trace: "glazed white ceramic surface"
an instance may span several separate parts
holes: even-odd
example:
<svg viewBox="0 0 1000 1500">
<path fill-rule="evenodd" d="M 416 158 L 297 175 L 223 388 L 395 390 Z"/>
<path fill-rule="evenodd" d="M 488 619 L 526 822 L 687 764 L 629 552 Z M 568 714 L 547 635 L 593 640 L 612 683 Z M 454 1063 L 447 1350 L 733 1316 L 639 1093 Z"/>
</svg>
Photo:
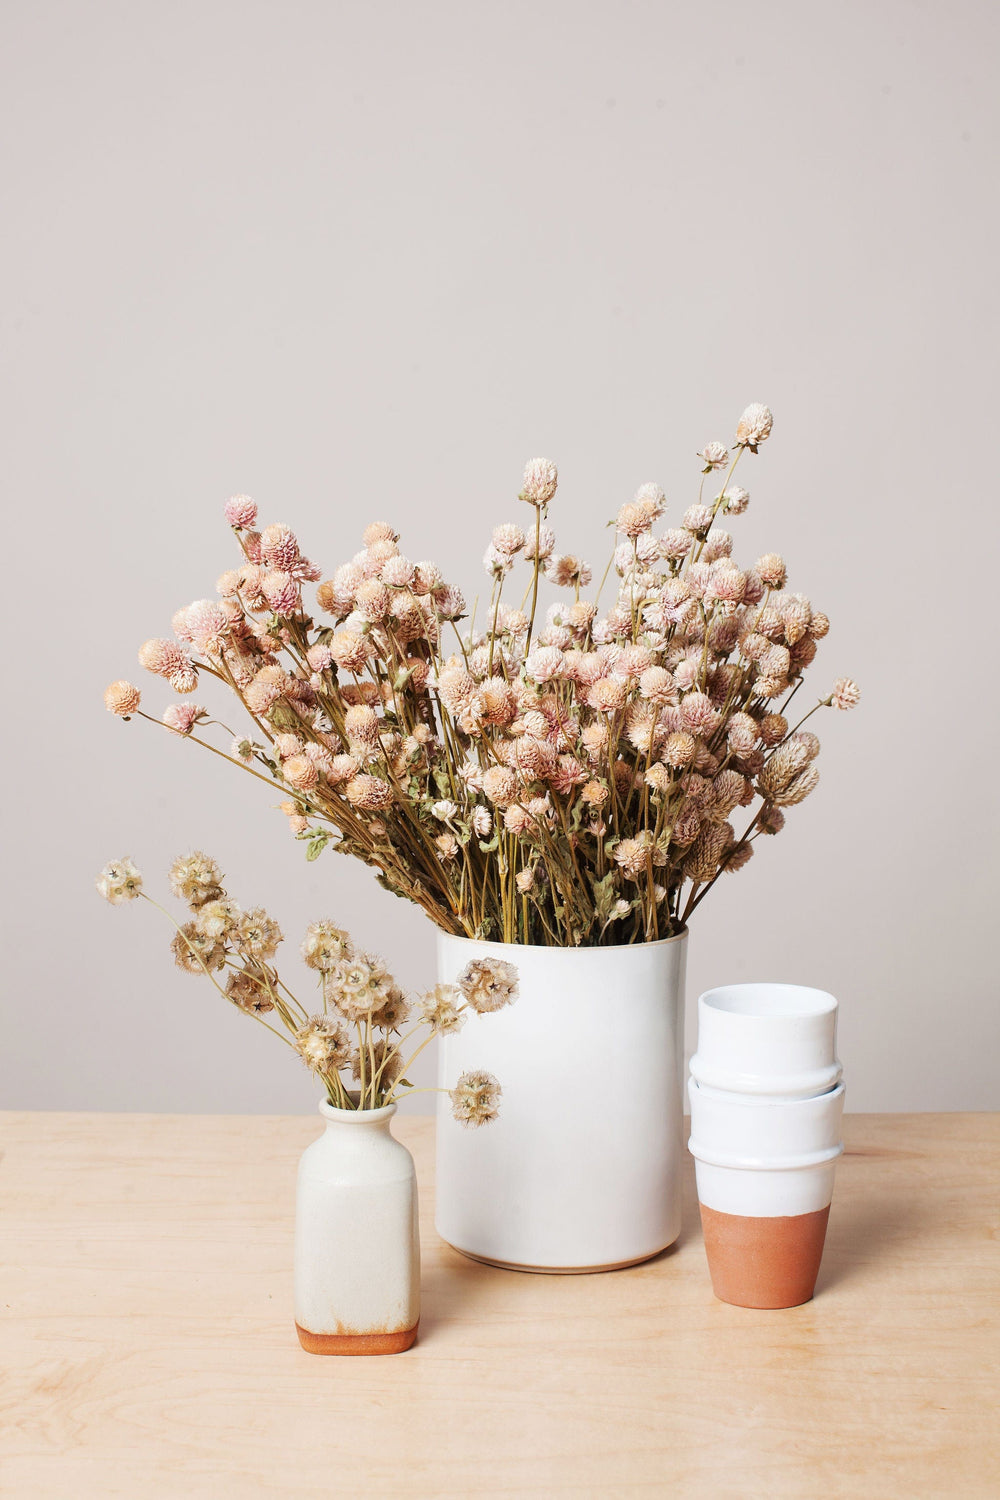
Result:
<svg viewBox="0 0 1000 1500">
<path fill-rule="evenodd" d="M 843 1071 L 836 1054 L 837 1000 L 822 990 L 787 984 L 740 984 L 716 988 L 701 995 L 698 1002 L 698 1045 L 689 1070 L 698 1084 L 744 1094 L 795 1099 L 822 1093 L 839 1083 Z"/>
<path fill-rule="evenodd" d="M 569 949 L 485 943 L 440 934 L 438 940 L 439 980 L 452 984 L 472 958 L 495 957 L 514 964 L 519 974 L 519 999 L 499 1012 L 469 1018 L 461 1031 L 441 1038 L 439 1084 L 450 1089 L 464 1070 L 484 1069 L 496 1075 L 503 1089 L 498 1120 L 472 1130 L 453 1121 L 447 1095 L 438 1096 L 436 1222 L 439 1234 L 454 1247 L 485 1260 L 539 1270 L 587 1271 L 646 1259 L 675 1241 L 680 1229 L 680 1185 L 683 1150 L 683 1011 L 686 934 L 656 943 L 612 948 Z"/>
<path fill-rule="evenodd" d="M 411 1154 L 389 1131 L 395 1104 L 373 1111 L 339 1110 L 322 1101 L 319 1107 L 327 1128 L 304 1152 L 299 1164 L 295 1240 L 295 1321 L 312 1334 L 360 1334 L 394 1332 L 411 1328 L 419 1318 L 419 1250 L 416 1179 Z"/>
<path fill-rule="evenodd" d="M 845 1090 L 842 1082 L 824 1093 L 808 1099 L 768 1099 L 706 1088 L 692 1078 L 689 1082 L 691 1109 L 690 1151 L 695 1158 L 699 1201 L 709 1208 L 726 1213 L 766 1217 L 804 1214 L 826 1207 L 832 1199 L 835 1162 L 842 1151 L 841 1128 Z"/>
</svg>

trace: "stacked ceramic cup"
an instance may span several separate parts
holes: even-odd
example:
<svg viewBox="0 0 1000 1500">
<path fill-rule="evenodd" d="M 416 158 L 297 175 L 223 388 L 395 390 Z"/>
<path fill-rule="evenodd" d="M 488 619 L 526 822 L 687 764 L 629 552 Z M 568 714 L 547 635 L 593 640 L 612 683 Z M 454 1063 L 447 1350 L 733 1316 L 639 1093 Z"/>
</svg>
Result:
<svg viewBox="0 0 1000 1500">
<path fill-rule="evenodd" d="M 791 985 L 747 984 L 716 988 L 699 997 L 698 1049 L 690 1063 L 691 1138 L 705 1243 L 715 1295 L 724 1301 L 745 1307 L 778 1308 L 795 1306 L 812 1298 L 822 1255 L 837 1157 L 842 1151 L 841 1131 L 844 1091 L 836 1048 L 837 1001 L 823 991 Z"/>
</svg>

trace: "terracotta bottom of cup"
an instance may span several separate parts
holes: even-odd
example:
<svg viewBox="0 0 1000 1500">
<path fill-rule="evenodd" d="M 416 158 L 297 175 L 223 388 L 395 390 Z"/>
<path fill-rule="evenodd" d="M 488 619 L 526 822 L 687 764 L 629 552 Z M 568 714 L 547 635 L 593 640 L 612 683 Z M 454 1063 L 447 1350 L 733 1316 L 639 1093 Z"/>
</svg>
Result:
<svg viewBox="0 0 1000 1500">
<path fill-rule="evenodd" d="M 307 1352 L 319 1355 L 378 1355 L 399 1353 L 408 1350 L 415 1341 L 419 1325 L 419 1319 L 411 1328 L 393 1332 L 376 1332 L 357 1334 L 318 1334 L 312 1332 L 295 1323 L 301 1347 Z"/>
<path fill-rule="evenodd" d="M 743 1216 L 716 1211 L 700 1205 L 705 1245 L 714 1293 L 720 1300 L 738 1306 L 760 1309 L 782 1309 L 800 1305 L 812 1299 L 822 1256 L 830 1207 L 801 1215 L 782 1217 Z"/>
</svg>

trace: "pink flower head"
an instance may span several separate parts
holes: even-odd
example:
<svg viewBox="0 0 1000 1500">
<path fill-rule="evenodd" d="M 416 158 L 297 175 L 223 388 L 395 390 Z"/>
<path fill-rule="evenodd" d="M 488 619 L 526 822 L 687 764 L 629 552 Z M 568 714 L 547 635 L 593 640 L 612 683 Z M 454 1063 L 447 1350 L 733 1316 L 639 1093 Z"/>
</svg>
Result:
<svg viewBox="0 0 1000 1500">
<path fill-rule="evenodd" d="M 501 578 L 511 571 L 513 564 L 513 555 L 501 552 L 491 542 L 487 547 L 483 556 L 483 567 L 487 574 L 495 578 Z"/>
<path fill-rule="evenodd" d="M 228 523 L 233 527 L 240 529 L 252 528 L 256 524 L 258 506 L 250 497 L 243 494 L 233 495 L 225 504 L 225 516 Z"/>
<path fill-rule="evenodd" d="M 386 584 L 376 579 L 369 579 L 361 583 L 357 590 L 355 602 L 356 609 L 367 620 L 372 623 L 377 623 L 385 619 L 390 612 L 392 601 L 392 596 Z"/>
<path fill-rule="evenodd" d="M 554 584 L 560 587 L 586 585 L 591 582 L 592 572 L 589 565 L 578 556 L 568 555 L 550 555 L 545 568 L 545 576 Z"/>
<path fill-rule="evenodd" d="M 275 614 L 285 617 L 293 615 L 299 608 L 299 588 L 288 572 L 280 569 L 273 569 L 263 576 L 262 591 L 269 605 Z"/>
<path fill-rule="evenodd" d="M 438 592 L 444 587 L 444 580 L 440 569 L 433 561 L 425 560 L 416 564 L 410 586 L 414 593 L 421 596 Z"/>
<path fill-rule="evenodd" d="M 771 432 L 773 424 L 773 417 L 769 408 L 761 403 L 751 403 L 742 414 L 737 427 L 737 439 L 738 445 L 747 447 L 750 451 L 756 453 L 759 443 L 765 440 Z"/>
<path fill-rule="evenodd" d="M 538 530 L 538 538 L 537 557 L 540 562 L 546 561 L 551 555 L 555 547 L 556 539 L 554 531 L 546 525 L 541 525 Z M 524 552 L 525 557 L 529 560 L 534 560 L 536 553 L 536 543 L 535 532 L 533 528 L 529 528 L 526 537 Z"/>
<path fill-rule="evenodd" d="M 496 527 L 492 534 L 492 544 L 495 550 L 505 556 L 513 556 L 524 548 L 526 538 L 523 530 L 514 523 L 505 523 Z"/>
<path fill-rule="evenodd" d="M 386 542 L 397 543 L 400 536 L 390 524 L 382 522 L 374 522 L 364 529 L 362 539 L 366 547 L 370 547 L 380 542 Z"/>
<path fill-rule="evenodd" d="M 415 570 L 414 564 L 401 555 L 393 554 L 386 559 L 381 569 L 381 579 L 384 584 L 396 588 L 407 588 L 412 580 Z"/>
<path fill-rule="evenodd" d="M 639 487 L 634 497 L 633 503 L 643 508 L 652 519 L 657 519 L 662 515 L 666 504 L 666 499 L 663 489 L 657 483 L 647 482 Z"/>
<path fill-rule="evenodd" d="M 535 682 L 546 682 L 562 676 L 564 666 L 564 658 L 561 650 L 553 646 L 544 646 L 531 651 L 525 662 L 525 671 Z"/>
<path fill-rule="evenodd" d="M 638 680 L 645 670 L 653 664 L 653 654 L 645 645 L 628 643 L 616 655 L 613 668 L 614 674 L 627 680 Z"/>
<path fill-rule="evenodd" d="M 596 652 L 579 653 L 574 669 L 574 677 L 581 687 L 588 688 L 600 679 L 608 675 L 608 665 L 602 656 Z"/>
<path fill-rule="evenodd" d="M 138 655 L 139 662 L 147 670 L 157 675 L 167 677 L 190 666 L 190 658 L 174 641 L 153 638 L 147 641 L 141 646 Z"/>
<path fill-rule="evenodd" d="M 119 680 L 110 684 L 103 695 L 106 708 L 115 715 L 126 719 L 138 709 L 141 699 L 140 691 L 132 684 L 125 680 Z"/>
<path fill-rule="evenodd" d="M 523 478 L 523 485 L 519 498 L 539 507 L 544 507 L 553 497 L 557 488 L 558 476 L 556 465 L 546 458 L 537 457 L 527 461 Z"/>
<path fill-rule="evenodd" d="M 688 508 L 683 517 L 683 526 L 690 532 L 696 534 L 706 532 L 711 525 L 712 519 L 712 511 L 708 506 L 695 504 Z"/>
<path fill-rule="evenodd" d="M 198 683 L 198 671 L 192 666 L 188 666 L 171 674 L 168 681 L 175 692 L 184 695 L 194 691 Z"/>
<path fill-rule="evenodd" d="M 180 734 L 185 735 L 190 733 L 195 723 L 206 711 L 202 706 L 190 703 L 168 705 L 162 716 L 162 722 L 168 727 Z"/>
<path fill-rule="evenodd" d="M 461 591 L 456 587 L 448 586 L 435 593 L 435 608 L 438 615 L 445 620 L 457 620 L 464 617 L 467 609 L 465 598 Z"/>
<path fill-rule="evenodd" d="M 294 534 L 286 525 L 273 524 L 264 529 L 261 534 L 261 551 L 263 562 L 270 568 L 290 573 L 301 556 L 298 542 Z"/>
<path fill-rule="evenodd" d="M 333 659 L 339 667 L 355 673 L 361 670 L 371 654 L 371 647 L 366 636 L 344 629 L 335 634 L 330 644 L 330 648 Z"/>
<path fill-rule="evenodd" d="M 589 772 L 574 755 L 563 754 L 558 757 L 556 768 L 550 778 L 553 789 L 561 795 L 568 795 L 574 787 L 585 784 L 589 777 Z"/>
<path fill-rule="evenodd" d="M 705 735 L 717 726 L 719 716 L 707 695 L 700 692 L 690 692 L 683 699 L 680 706 L 682 721 L 685 727 L 694 734 Z"/>
<path fill-rule="evenodd" d="M 639 687 L 641 698 L 657 706 L 663 706 L 675 699 L 677 695 L 672 675 L 667 669 L 657 665 L 651 665 L 642 672 L 639 678 Z"/>
<path fill-rule="evenodd" d="M 724 468 L 729 459 L 728 451 L 725 445 L 716 441 L 706 445 L 697 455 L 702 461 L 705 473 Z"/>
<path fill-rule="evenodd" d="M 297 789 L 305 791 L 315 786 L 319 778 L 319 772 L 314 763 L 303 754 L 291 757 L 281 765 L 281 774 L 286 782 Z"/>
<path fill-rule="evenodd" d="M 666 531 L 660 541 L 660 553 L 667 560 L 680 560 L 690 551 L 693 544 L 693 538 L 689 531 L 677 528 L 673 528 Z"/>
<path fill-rule="evenodd" d="M 322 672 L 330 666 L 333 660 L 331 651 L 327 645 L 317 644 L 309 648 L 307 655 L 307 661 L 314 672 Z"/>
<path fill-rule="evenodd" d="M 786 581 L 787 571 L 783 556 L 776 552 L 766 552 L 761 558 L 757 558 L 757 572 L 769 588 L 783 588 Z"/>
<path fill-rule="evenodd" d="M 587 694 L 587 702 L 595 711 L 611 713 L 621 708 L 626 701 L 627 691 L 625 683 L 617 678 L 602 678 L 593 684 Z"/>
<path fill-rule="evenodd" d="M 721 568 L 717 571 L 714 571 L 705 596 L 710 600 L 715 600 L 734 607 L 740 603 L 744 595 L 746 576 L 737 568 Z"/>
<path fill-rule="evenodd" d="M 685 658 L 678 663 L 673 669 L 675 681 L 678 688 L 685 691 L 693 687 L 698 678 L 699 664 L 695 659 Z"/>
<path fill-rule="evenodd" d="M 182 638 L 195 646 L 197 650 L 207 655 L 217 655 L 228 631 L 229 620 L 217 601 L 207 600 L 196 601 L 174 616 L 175 630 Z"/>
<path fill-rule="evenodd" d="M 838 678 L 834 684 L 831 700 L 833 706 L 840 710 L 846 711 L 856 706 L 860 699 L 861 694 L 858 685 L 853 680 L 846 678 Z"/>
</svg>

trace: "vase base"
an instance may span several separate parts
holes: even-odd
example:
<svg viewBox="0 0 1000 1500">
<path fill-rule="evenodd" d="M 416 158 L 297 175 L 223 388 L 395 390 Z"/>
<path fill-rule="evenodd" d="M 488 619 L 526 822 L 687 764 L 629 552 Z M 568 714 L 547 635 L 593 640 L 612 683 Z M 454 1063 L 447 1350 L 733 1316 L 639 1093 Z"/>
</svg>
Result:
<svg viewBox="0 0 1000 1500">
<path fill-rule="evenodd" d="M 444 1242 L 461 1255 L 476 1262 L 496 1268 L 534 1274 L 563 1275 L 583 1275 L 617 1271 L 645 1263 L 670 1248 L 674 1241 L 646 1254 L 625 1260 L 581 1266 L 551 1266 L 508 1261 L 475 1253 L 445 1240 Z"/>
<path fill-rule="evenodd" d="M 419 1319 L 411 1328 L 393 1332 L 377 1332 L 354 1334 L 318 1334 L 312 1332 L 295 1323 L 300 1344 L 306 1352 L 319 1355 L 379 1355 L 399 1353 L 408 1350 L 415 1342 L 419 1325 Z"/>
</svg>

